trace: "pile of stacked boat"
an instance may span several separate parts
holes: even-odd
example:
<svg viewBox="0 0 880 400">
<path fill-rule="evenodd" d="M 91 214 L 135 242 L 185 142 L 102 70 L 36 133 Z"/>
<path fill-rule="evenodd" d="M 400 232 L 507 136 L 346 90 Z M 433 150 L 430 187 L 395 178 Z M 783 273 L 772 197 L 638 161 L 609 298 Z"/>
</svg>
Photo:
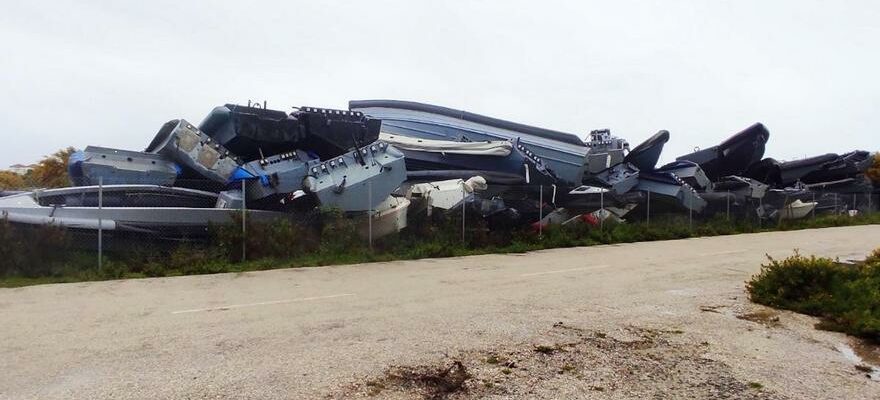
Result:
<svg viewBox="0 0 880 400">
<path fill-rule="evenodd" d="M 217 106 L 198 126 L 181 119 L 166 122 L 143 152 L 91 146 L 71 156 L 68 167 L 73 187 L 13 194 L 0 198 L 1 215 L 14 223 L 63 225 L 72 229 L 146 233 L 171 238 L 204 234 L 210 224 L 229 223 L 242 208 L 250 219 L 299 218 L 318 208 L 336 208 L 367 222 L 376 237 L 406 228 L 407 214 L 466 211 L 485 218 L 493 230 L 530 224 L 595 223 L 604 219 L 643 218 L 647 213 L 682 212 L 705 216 L 723 212 L 767 218 L 798 218 L 818 210 L 839 211 L 857 207 L 844 195 L 874 190 L 863 174 L 872 161 L 868 152 L 861 151 L 788 162 L 762 158 L 770 132 L 761 124 L 753 125 L 720 144 L 676 158 L 674 162 L 656 167 L 664 145 L 671 136 L 662 130 L 634 148 L 605 129 L 592 131 L 586 141 L 572 134 L 539 128 L 437 106 L 403 101 L 371 100 L 350 102 L 348 111 L 300 106 L 289 113 L 254 104 Z"/>
</svg>

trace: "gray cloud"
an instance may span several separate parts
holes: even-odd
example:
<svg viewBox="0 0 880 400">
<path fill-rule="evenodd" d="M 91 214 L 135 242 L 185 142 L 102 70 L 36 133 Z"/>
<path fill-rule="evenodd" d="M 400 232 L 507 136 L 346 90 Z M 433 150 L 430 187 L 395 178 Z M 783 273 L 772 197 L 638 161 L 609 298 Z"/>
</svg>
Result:
<svg viewBox="0 0 880 400">
<path fill-rule="evenodd" d="M 764 122 L 772 132 L 767 154 L 784 159 L 860 148 L 878 150 L 880 82 L 875 76 L 880 67 L 880 3 L 869 1 L 838 3 L 813 1 L 659 2 L 446 2 L 408 1 L 263 3 L 258 6 L 229 1 L 195 2 L 153 1 L 141 4 L 129 2 L 63 1 L 34 4 L 20 2 L 4 5 L 0 21 L 0 85 L 3 89 L 0 131 L 7 140 L 0 147 L 0 165 L 32 161 L 60 147 L 94 144 L 141 150 L 164 121 L 180 117 L 197 122 L 215 105 L 265 98 L 273 109 L 304 105 L 345 108 L 349 99 L 386 98 L 423 101 L 578 134 L 605 127 L 636 144 L 661 128 L 673 133 L 663 159 L 716 143 L 756 121 Z"/>
</svg>

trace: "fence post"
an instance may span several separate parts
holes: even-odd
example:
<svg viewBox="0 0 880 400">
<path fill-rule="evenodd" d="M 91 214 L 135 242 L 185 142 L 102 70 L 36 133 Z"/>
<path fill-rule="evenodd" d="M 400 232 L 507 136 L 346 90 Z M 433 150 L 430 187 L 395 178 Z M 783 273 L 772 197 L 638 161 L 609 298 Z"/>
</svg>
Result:
<svg viewBox="0 0 880 400">
<path fill-rule="evenodd" d="M 650 226 L 650 191 L 646 191 L 646 226 Z"/>
<path fill-rule="evenodd" d="M 693 196 L 689 196 L 689 204 L 688 208 L 689 214 L 689 230 L 693 231 L 693 208 L 692 210 L 693 202 Z"/>
<path fill-rule="evenodd" d="M 247 222 L 247 218 L 246 193 L 246 181 L 242 179 L 241 184 L 242 197 L 241 214 L 242 235 L 241 250 L 242 255 L 241 258 L 241 262 L 246 262 L 246 255 L 247 233 L 246 226 Z"/>
<path fill-rule="evenodd" d="M 873 194 L 869 192 L 868 195 L 868 213 L 873 213 L 873 201 L 872 203 L 873 198 Z"/>
<path fill-rule="evenodd" d="M 539 238 L 542 237 L 543 227 L 543 185 L 539 185 L 539 219 L 538 223 L 539 233 Z"/>
<path fill-rule="evenodd" d="M 837 194 L 835 191 L 834 196 L 834 210 L 835 214 L 839 214 L 838 192 Z"/>
<path fill-rule="evenodd" d="M 784 212 L 789 212 L 789 217 L 791 217 L 791 209 L 789 201 L 789 196 L 790 195 L 786 194 L 784 200 L 783 206 L 781 210 L 778 211 L 779 215 L 778 214 L 777 225 L 777 229 L 781 227 L 782 222 L 784 215 L 785 217 Z"/>
<path fill-rule="evenodd" d="M 99 176 L 98 181 L 98 236 L 97 240 L 98 248 L 98 270 L 101 271 L 103 262 L 103 219 L 102 215 L 103 203 L 103 176 Z"/>
<path fill-rule="evenodd" d="M 816 215 L 816 209 L 818 205 L 818 203 L 816 203 L 816 196 L 815 192 L 812 192 L 812 201 L 814 204 L 814 205 L 811 211 L 812 217 L 812 219 L 815 219 Z"/>
<path fill-rule="evenodd" d="M 756 213 L 758 224 L 758 229 L 760 230 L 762 227 L 762 217 L 760 213 Z M 763 208 L 763 197 L 759 198 L 759 207 L 758 209 L 762 212 L 764 211 Z"/>
<path fill-rule="evenodd" d="M 466 200 L 465 202 L 466 196 L 466 191 L 464 185 L 464 181 L 462 181 L 462 207 L 461 211 L 462 217 L 462 228 L 461 235 L 462 244 L 466 244 Z"/>
<path fill-rule="evenodd" d="M 372 197 L 372 179 L 368 183 L 368 210 L 367 214 L 368 220 L 368 233 L 369 249 L 372 253 L 373 249 L 373 238 L 372 223 L 373 218 Z"/>
<path fill-rule="evenodd" d="M 605 214 L 604 209 L 604 187 L 603 189 L 600 193 L 600 208 L 599 212 L 600 226 L 600 230 L 604 231 L 604 219 L 606 219 L 602 216 Z"/>
<path fill-rule="evenodd" d="M 728 191 L 726 194 L 726 217 L 728 222 L 730 222 L 731 218 L 730 217 L 730 199 L 731 193 Z"/>
</svg>

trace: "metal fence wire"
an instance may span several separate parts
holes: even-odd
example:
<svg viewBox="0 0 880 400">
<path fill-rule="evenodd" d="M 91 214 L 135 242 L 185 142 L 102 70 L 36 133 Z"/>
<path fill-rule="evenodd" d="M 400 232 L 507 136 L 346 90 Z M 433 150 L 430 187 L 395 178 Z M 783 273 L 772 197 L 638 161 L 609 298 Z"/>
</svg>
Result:
<svg viewBox="0 0 880 400">
<path fill-rule="evenodd" d="M 372 252 L 390 236 L 414 237 L 415 232 L 427 231 L 426 238 L 450 232 L 465 245 L 475 244 L 474 239 L 494 232 L 531 231 L 537 239 L 545 238 L 550 230 L 576 226 L 603 231 L 609 230 L 609 224 L 636 224 L 648 228 L 676 223 L 692 232 L 708 224 L 751 225 L 759 229 L 778 226 L 795 219 L 816 219 L 823 215 L 871 215 L 880 211 L 880 193 L 843 193 L 818 191 L 752 198 L 736 192 L 717 192 L 701 209 L 692 196 L 677 197 L 644 191 L 618 194 L 610 190 L 562 191 L 553 185 L 510 185 L 473 189 L 463 183 L 456 190 L 425 197 L 399 191 L 374 208 L 372 185 L 368 185 L 365 211 L 341 214 L 343 228 L 326 228 L 328 219 L 318 212 L 300 209 L 291 194 L 266 198 L 249 198 L 252 189 L 247 181 L 230 185 L 203 180 L 179 180 L 172 186 L 106 184 L 102 178 L 96 186 L 64 190 L 37 191 L 34 195 L 42 205 L 55 207 L 57 217 L 76 215 L 83 221 L 96 221 L 69 225 L 72 247 L 78 251 L 94 251 L 98 270 L 105 268 L 109 255 L 142 252 L 167 255 L 184 246 L 218 253 L 232 261 L 246 261 L 264 256 L 257 248 L 271 241 L 283 241 L 278 245 L 310 251 L 320 247 L 309 247 L 299 242 L 343 240 L 348 225 L 357 232 L 361 245 Z M 300 233 L 286 235 L 266 227 L 278 223 L 302 225 Z"/>
</svg>

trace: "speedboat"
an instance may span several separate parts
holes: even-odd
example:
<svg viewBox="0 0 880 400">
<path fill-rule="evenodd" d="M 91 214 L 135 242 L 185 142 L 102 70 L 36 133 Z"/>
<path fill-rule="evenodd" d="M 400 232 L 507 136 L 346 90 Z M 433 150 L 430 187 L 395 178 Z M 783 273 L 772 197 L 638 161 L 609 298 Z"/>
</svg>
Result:
<svg viewBox="0 0 880 400">
<path fill-rule="evenodd" d="M 779 211 L 781 213 L 780 217 L 783 219 L 799 219 L 805 217 L 811 213 L 818 203 L 816 202 L 803 202 L 799 199 L 788 204 Z"/>
</svg>

